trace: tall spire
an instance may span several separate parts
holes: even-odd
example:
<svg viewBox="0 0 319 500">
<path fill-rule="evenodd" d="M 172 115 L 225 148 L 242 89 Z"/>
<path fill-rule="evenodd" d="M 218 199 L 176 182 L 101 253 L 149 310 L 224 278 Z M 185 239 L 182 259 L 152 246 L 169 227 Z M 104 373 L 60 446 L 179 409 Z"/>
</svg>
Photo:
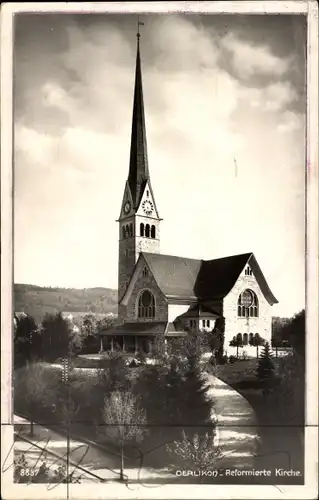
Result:
<svg viewBox="0 0 319 500">
<path fill-rule="evenodd" d="M 130 163 L 128 180 L 132 195 L 134 205 L 136 209 L 140 200 L 145 182 L 149 177 L 147 153 L 147 147 L 145 123 L 143 96 L 141 69 L 140 50 L 139 44 L 140 38 L 139 27 L 142 23 L 138 19 L 137 46 L 136 66 L 133 111 L 131 139 Z"/>
</svg>

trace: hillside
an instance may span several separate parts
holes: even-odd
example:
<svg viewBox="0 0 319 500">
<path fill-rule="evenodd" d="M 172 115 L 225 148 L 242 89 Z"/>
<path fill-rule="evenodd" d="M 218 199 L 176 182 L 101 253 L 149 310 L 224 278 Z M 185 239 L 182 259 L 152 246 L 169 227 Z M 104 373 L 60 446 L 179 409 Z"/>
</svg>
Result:
<svg viewBox="0 0 319 500">
<path fill-rule="evenodd" d="M 105 288 L 92 288 L 82 289 L 42 287 L 33 285 L 21 284 L 14 284 L 14 310 L 18 312 L 23 311 L 33 316 L 37 322 L 41 321 L 45 313 L 49 313 L 53 314 L 60 311 L 80 312 L 105 313 L 117 313 L 117 290 Z"/>
</svg>

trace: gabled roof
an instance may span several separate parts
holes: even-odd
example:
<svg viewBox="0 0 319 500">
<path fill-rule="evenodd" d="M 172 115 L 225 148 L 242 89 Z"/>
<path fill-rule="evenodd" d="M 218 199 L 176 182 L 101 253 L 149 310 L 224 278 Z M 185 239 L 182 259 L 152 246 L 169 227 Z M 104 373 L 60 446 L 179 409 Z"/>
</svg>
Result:
<svg viewBox="0 0 319 500">
<path fill-rule="evenodd" d="M 147 263 L 152 273 L 157 284 L 163 293 L 167 298 L 211 300 L 223 299 L 232 289 L 245 266 L 249 262 L 262 291 L 269 303 L 273 304 L 278 302 L 272 293 L 256 260 L 253 253 L 249 253 L 226 257 L 207 261 L 166 255 L 143 252 L 141 254 Z"/>
<path fill-rule="evenodd" d="M 182 326 L 177 322 L 169 322 L 167 326 L 167 328 L 165 334 L 166 337 L 173 337 L 177 336 L 179 337 L 188 335 L 188 332 L 182 328 Z"/>
<path fill-rule="evenodd" d="M 201 304 L 197 303 L 189 308 L 186 312 L 180 315 L 179 318 L 200 318 L 200 317 L 216 319 L 220 316 L 209 308 Z"/>
<path fill-rule="evenodd" d="M 144 336 L 149 336 L 164 335 L 168 337 L 183 336 L 187 336 L 188 334 L 182 327 L 173 322 L 159 322 L 154 321 L 150 322 L 129 322 L 119 325 L 104 329 L 98 332 L 98 335 L 117 336 L 129 335 Z"/>
<path fill-rule="evenodd" d="M 129 322 L 101 330 L 97 335 L 137 335 L 141 336 L 145 335 L 150 336 L 154 336 L 160 334 L 164 334 L 167 326 L 167 322 L 159 322 L 154 321 L 150 322 Z"/>
</svg>

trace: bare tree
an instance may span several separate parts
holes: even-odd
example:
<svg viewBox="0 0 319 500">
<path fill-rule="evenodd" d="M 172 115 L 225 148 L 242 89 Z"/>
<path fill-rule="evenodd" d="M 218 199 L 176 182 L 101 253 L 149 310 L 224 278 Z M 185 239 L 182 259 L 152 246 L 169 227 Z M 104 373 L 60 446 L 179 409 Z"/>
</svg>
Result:
<svg viewBox="0 0 319 500">
<path fill-rule="evenodd" d="M 105 437 L 121 447 L 121 457 L 120 480 L 124 480 L 124 446 L 128 443 L 132 441 L 138 442 L 142 440 L 147 431 L 146 426 L 146 413 L 139 405 L 138 399 L 131 391 L 116 391 L 105 397 L 103 415 L 104 424 L 99 430 L 103 433 Z"/>
<path fill-rule="evenodd" d="M 181 439 L 174 441 L 171 445 L 167 445 L 167 449 L 172 456 L 178 457 L 183 464 L 183 467 L 202 470 L 212 468 L 221 457 L 221 450 L 216 444 L 216 432 L 215 427 L 203 434 L 196 433 L 192 435 L 188 435 L 183 429 Z"/>
</svg>

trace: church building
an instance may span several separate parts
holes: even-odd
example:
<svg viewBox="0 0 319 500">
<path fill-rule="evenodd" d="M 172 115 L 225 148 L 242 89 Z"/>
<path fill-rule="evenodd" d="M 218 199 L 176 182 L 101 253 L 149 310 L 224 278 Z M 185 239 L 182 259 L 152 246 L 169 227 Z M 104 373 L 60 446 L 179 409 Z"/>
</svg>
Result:
<svg viewBox="0 0 319 500">
<path fill-rule="evenodd" d="M 106 350 L 121 349 L 132 354 L 139 351 L 150 352 L 155 338 L 160 337 L 167 343 L 173 338 L 189 335 L 193 332 L 213 330 L 216 319 L 223 317 L 225 321 L 225 333 L 224 350 L 228 353 L 232 351 L 229 345 L 235 336 L 240 339 L 245 347 L 257 335 L 270 342 L 271 338 L 271 306 L 277 302 L 253 253 L 248 253 L 209 260 L 201 260 L 160 254 L 160 227 L 162 222 L 155 199 L 148 162 L 143 96 L 140 51 L 140 37 L 138 33 L 130 156 L 128 178 L 126 182 L 118 222 L 119 234 L 118 287 L 118 320 L 115 326 L 101 332 L 101 351 Z"/>
</svg>

